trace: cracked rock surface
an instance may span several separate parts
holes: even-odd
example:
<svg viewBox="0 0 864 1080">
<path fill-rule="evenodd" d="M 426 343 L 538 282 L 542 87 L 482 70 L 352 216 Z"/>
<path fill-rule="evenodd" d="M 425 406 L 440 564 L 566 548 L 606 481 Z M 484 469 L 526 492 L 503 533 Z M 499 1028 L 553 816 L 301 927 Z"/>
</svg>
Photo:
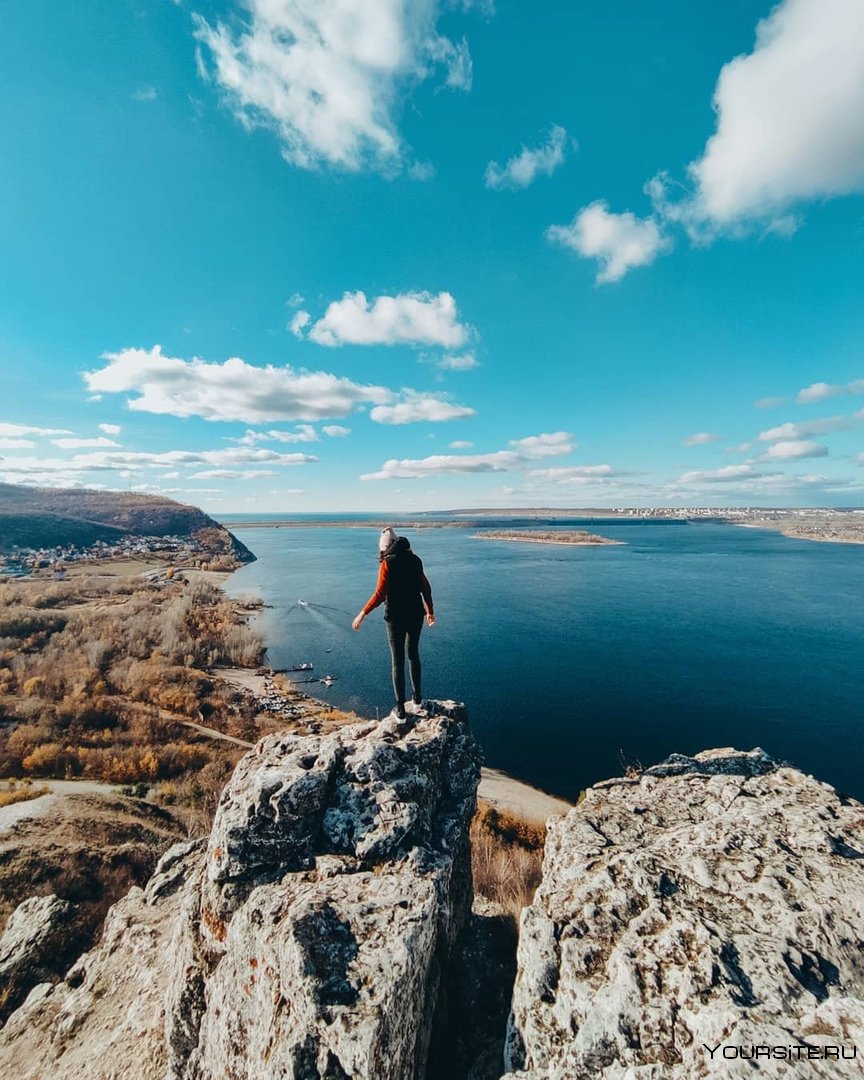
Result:
<svg viewBox="0 0 864 1080">
<path fill-rule="evenodd" d="M 136 888 L 110 911 L 101 943 L 77 962 L 62 984 L 37 986 L 0 1033 L 0 1074 L 24 1080 L 120 1080 L 257 1080 L 261 1078 L 406 1080 L 423 1077 L 445 990 L 451 950 L 471 911 L 471 886 L 468 829 L 475 808 L 480 759 L 461 705 L 428 701 L 419 716 L 352 725 L 325 736 L 270 735 L 241 760 L 221 799 L 209 838 L 172 847 L 144 891 Z"/>
<path fill-rule="evenodd" d="M 848 1078 L 864 1071 L 864 806 L 795 769 L 780 766 L 760 750 L 745 753 L 727 749 L 702 752 L 694 758 L 675 755 L 636 778 L 611 780 L 589 788 L 583 802 L 549 827 L 541 885 L 531 906 L 523 912 L 506 1058 L 513 1075 L 538 1080 L 682 1080 L 707 1076 L 752 1077 L 757 1061 L 741 1059 L 754 1046 L 805 1047 L 800 1062 L 760 1057 L 758 1076 Z M 858 1061 L 807 1056 L 807 1047 L 858 1047 Z"/>
</svg>

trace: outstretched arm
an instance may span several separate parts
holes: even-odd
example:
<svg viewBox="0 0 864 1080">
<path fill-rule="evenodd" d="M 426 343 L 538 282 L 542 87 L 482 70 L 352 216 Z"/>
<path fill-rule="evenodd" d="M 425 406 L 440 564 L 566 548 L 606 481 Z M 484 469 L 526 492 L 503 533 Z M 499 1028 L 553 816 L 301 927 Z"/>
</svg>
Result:
<svg viewBox="0 0 864 1080">
<path fill-rule="evenodd" d="M 387 595 L 388 587 L 388 564 L 386 560 L 382 560 L 380 564 L 377 583 L 375 591 L 367 602 L 355 618 L 352 624 L 353 630 L 358 630 L 364 619 L 367 615 L 384 601 Z"/>
<path fill-rule="evenodd" d="M 421 591 L 426 611 L 427 623 L 431 626 L 435 624 L 435 619 L 431 586 L 424 572 L 422 572 L 421 579 Z"/>
</svg>

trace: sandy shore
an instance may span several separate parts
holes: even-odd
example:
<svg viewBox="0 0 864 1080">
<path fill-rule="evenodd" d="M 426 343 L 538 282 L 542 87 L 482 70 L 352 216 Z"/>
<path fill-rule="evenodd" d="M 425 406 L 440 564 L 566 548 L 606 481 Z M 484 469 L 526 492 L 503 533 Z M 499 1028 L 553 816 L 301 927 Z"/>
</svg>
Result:
<svg viewBox="0 0 864 1080">
<path fill-rule="evenodd" d="M 478 797 L 499 809 L 509 811 L 530 819 L 544 821 L 551 817 L 563 816 L 572 808 L 573 804 L 544 792 L 520 781 L 499 770 L 488 768 L 482 768 Z"/>
<path fill-rule="evenodd" d="M 727 523 L 736 527 L 763 530 L 774 531 L 789 538 L 819 543 L 827 543 L 857 545 L 864 545 L 864 530 L 857 531 L 852 535 L 837 536 L 814 534 L 805 527 L 798 527 L 770 521 L 762 521 L 748 522 L 732 521 Z"/>
</svg>

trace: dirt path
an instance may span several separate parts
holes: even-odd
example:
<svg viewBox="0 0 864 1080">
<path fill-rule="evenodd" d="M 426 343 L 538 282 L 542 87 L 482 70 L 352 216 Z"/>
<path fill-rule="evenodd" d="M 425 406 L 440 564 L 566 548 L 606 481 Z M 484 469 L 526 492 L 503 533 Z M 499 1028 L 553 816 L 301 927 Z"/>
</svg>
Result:
<svg viewBox="0 0 864 1080">
<path fill-rule="evenodd" d="M 48 780 L 36 782 L 35 786 L 40 786 L 44 783 L 49 789 L 48 793 L 31 799 L 0 808 L 0 833 L 8 831 L 21 821 L 47 816 L 52 813 L 64 796 L 71 794 L 117 794 L 117 786 L 84 780 Z"/>
<path fill-rule="evenodd" d="M 184 726 L 206 736 L 217 740 L 231 743 L 247 749 L 251 748 L 256 744 L 238 738 L 208 727 L 186 720 L 182 720 L 178 717 L 172 715 L 172 719 L 180 723 Z"/>
</svg>

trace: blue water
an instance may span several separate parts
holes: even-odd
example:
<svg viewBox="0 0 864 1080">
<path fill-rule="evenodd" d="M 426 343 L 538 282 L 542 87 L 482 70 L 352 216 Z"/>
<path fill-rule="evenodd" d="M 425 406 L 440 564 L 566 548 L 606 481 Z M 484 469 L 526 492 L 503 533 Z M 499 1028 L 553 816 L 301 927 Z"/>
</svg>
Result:
<svg viewBox="0 0 864 1080">
<path fill-rule="evenodd" d="M 793 540 L 772 532 L 709 524 L 603 522 L 597 530 L 627 545 L 587 548 L 477 541 L 467 529 L 404 530 L 424 563 L 433 587 L 438 625 L 423 631 L 424 695 L 465 700 L 487 763 L 566 798 L 633 763 L 652 764 L 673 751 L 691 753 L 713 746 L 758 746 L 857 797 L 864 797 L 864 548 Z M 379 609 L 353 634 L 350 619 L 373 591 L 377 572 L 377 529 L 337 528 L 236 529 L 235 533 L 259 558 L 232 576 L 232 593 L 259 593 L 269 605 L 261 619 L 275 667 L 311 660 L 317 673 L 340 676 L 331 690 L 312 683 L 310 693 L 370 717 L 392 708 L 385 626 Z M 299 606 L 298 598 L 345 611 Z"/>
</svg>

